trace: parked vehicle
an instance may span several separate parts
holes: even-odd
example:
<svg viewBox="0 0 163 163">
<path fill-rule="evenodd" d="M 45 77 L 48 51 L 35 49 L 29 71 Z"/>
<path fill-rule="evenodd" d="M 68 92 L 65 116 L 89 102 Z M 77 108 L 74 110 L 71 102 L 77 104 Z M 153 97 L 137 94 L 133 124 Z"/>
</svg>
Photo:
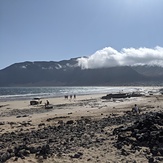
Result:
<svg viewBox="0 0 163 163">
<path fill-rule="evenodd" d="M 32 98 L 34 99 L 30 101 L 30 105 L 37 105 L 42 103 L 41 99 L 39 98 Z"/>
</svg>

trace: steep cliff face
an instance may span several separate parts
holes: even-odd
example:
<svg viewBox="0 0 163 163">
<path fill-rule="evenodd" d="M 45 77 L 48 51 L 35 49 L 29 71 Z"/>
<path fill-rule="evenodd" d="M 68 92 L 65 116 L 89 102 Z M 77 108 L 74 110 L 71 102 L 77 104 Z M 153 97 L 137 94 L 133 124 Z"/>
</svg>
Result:
<svg viewBox="0 0 163 163">
<path fill-rule="evenodd" d="M 127 66 L 96 69 L 81 69 L 78 65 L 76 58 L 68 60 L 64 60 L 59 62 L 49 61 L 51 62 L 29 62 L 17 63 L 10 66 L 0 71 L 0 86 L 79 86 L 110 85 L 157 85 L 162 83 L 163 75 L 163 69 L 158 67 L 152 68 L 142 67 L 136 66 L 138 67 L 131 67 Z M 153 74 L 157 69 L 157 73 Z"/>
</svg>

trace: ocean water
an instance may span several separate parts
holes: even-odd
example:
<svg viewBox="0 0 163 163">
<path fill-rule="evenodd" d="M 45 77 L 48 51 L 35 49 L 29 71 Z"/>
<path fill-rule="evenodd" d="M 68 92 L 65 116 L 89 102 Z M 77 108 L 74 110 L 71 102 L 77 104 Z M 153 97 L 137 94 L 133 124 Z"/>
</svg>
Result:
<svg viewBox="0 0 163 163">
<path fill-rule="evenodd" d="M 145 90 L 147 88 L 139 87 L 0 87 L 0 101 L 11 100 L 30 99 L 34 98 L 35 97 L 43 98 L 54 97 L 61 97 L 67 95 L 72 95 L 76 94 L 78 97 L 78 95 L 82 95 L 102 93 L 107 94 L 111 93 L 124 92 L 134 92 L 138 91 L 140 92 Z"/>
</svg>

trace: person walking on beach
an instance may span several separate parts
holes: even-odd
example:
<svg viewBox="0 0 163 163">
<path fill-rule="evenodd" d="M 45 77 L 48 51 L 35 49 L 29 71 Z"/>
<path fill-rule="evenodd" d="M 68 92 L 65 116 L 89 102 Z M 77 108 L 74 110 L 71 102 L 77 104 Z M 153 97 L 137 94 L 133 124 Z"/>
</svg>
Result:
<svg viewBox="0 0 163 163">
<path fill-rule="evenodd" d="M 76 99 L 76 94 L 74 94 L 74 99 Z"/>
<path fill-rule="evenodd" d="M 70 99 L 72 99 L 72 95 L 70 95 Z"/>
</svg>

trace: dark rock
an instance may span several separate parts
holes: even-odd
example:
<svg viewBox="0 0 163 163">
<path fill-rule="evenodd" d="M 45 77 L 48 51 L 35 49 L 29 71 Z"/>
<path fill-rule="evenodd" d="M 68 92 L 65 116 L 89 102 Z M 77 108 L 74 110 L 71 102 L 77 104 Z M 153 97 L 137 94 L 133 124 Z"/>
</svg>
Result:
<svg viewBox="0 0 163 163">
<path fill-rule="evenodd" d="M 157 160 L 161 162 L 163 162 L 163 157 L 156 157 L 156 161 Z"/>
<path fill-rule="evenodd" d="M 64 124 L 63 120 L 59 120 L 58 123 L 58 124 L 62 124 L 60 125 Z"/>
<path fill-rule="evenodd" d="M 34 154 L 38 152 L 38 149 L 35 147 L 31 146 L 30 148 L 29 146 L 29 150 L 31 154 Z"/>
<path fill-rule="evenodd" d="M 15 156 L 14 161 L 18 161 L 18 157 L 16 157 Z"/>
<path fill-rule="evenodd" d="M 48 154 L 52 153 L 50 152 L 50 148 L 48 144 L 42 146 L 37 154 L 39 156 L 43 156 L 44 159 L 46 159 L 48 155 Z"/>
<path fill-rule="evenodd" d="M 80 158 L 83 154 L 84 153 L 79 152 L 77 153 L 72 156 L 69 157 L 73 158 Z"/>
<path fill-rule="evenodd" d="M 129 153 L 124 149 L 122 149 L 121 152 L 121 154 L 125 156 L 129 155 Z"/>
<path fill-rule="evenodd" d="M 45 123 L 41 123 L 37 125 L 39 126 L 37 127 L 45 126 Z"/>
<path fill-rule="evenodd" d="M 5 122 L 0 122 L 0 125 L 5 125 Z"/>
<path fill-rule="evenodd" d="M 107 94 L 107 95 L 102 97 L 102 99 L 106 99 L 117 98 L 127 98 L 129 96 L 125 93 L 117 93 L 113 94 Z"/>
<path fill-rule="evenodd" d="M 137 97 L 144 96 L 142 94 L 133 92 L 134 93 L 116 93 L 112 94 L 111 92 L 111 94 L 107 94 L 107 95 L 102 97 L 102 99 L 106 99 L 119 98 L 124 98 Z"/>
<path fill-rule="evenodd" d="M 21 118 L 21 116 L 19 115 L 17 116 L 15 117 L 17 118 Z"/>
<path fill-rule="evenodd" d="M 67 124 L 73 124 L 75 122 L 72 120 L 70 120 L 65 123 Z"/>
<path fill-rule="evenodd" d="M 148 158 L 149 163 L 154 163 L 154 159 L 155 158 L 152 157 Z"/>
<path fill-rule="evenodd" d="M 25 156 L 29 156 L 30 155 L 30 151 L 29 150 L 25 150 L 23 154 Z"/>
<path fill-rule="evenodd" d="M 144 115 L 137 121 L 132 125 L 127 127 L 128 126 L 122 126 L 115 129 L 114 128 L 113 134 L 118 136 L 117 142 L 115 144 L 115 148 L 116 146 L 119 150 L 120 148 L 123 155 L 127 154 L 125 150 L 126 149 L 121 148 L 125 145 L 131 145 L 131 149 L 136 151 L 141 149 L 141 147 L 149 147 L 150 151 L 150 153 L 154 156 L 163 156 L 163 124 L 162 122 L 163 114 L 162 112 L 158 112 L 154 113 L 150 112 L 151 113 L 147 113 Z M 149 162 L 154 162 L 153 157 L 149 159 Z"/>
<path fill-rule="evenodd" d="M 8 151 L 6 152 L 13 153 L 13 149 L 10 148 L 6 150 Z"/>
<path fill-rule="evenodd" d="M 47 159 L 47 155 L 43 155 L 43 159 Z"/>
<path fill-rule="evenodd" d="M 28 117 L 30 115 L 24 115 L 21 117 Z"/>
<path fill-rule="evenodd" d="M 9 152 L 5 152 L 7 153 L 3 153 L 0 157 L 0 161 L 2 162 L 4 162 L 9 159 L 10 159 L 11 156 Z"/>
<path fill-rule="evenodd" d="M 35 154 L 37 158 L 41 157 L 45 159 L 53 154 L 57 156 L 61 156 L 65 154 L 67 155 L 73 151 L 77 151 L 80 147 L 87 148 L 100 147 L 108 138 L 105 137 L 112 135 L 113 138 L 112 132 L 106 135 L 105 127 L 124 124 L 120 129 L 116 129 L 114 132 L 117 136 L 117 138 L 119 134 L 119 139 L 116 146 L 120 149 L 123 149 L 124 145 L 128 144 L 132 144 L 134 150 L 136 150 L 136 144 L 141 146 L 140 142 L 136 138 L 136 134 L 141 134 L 141 132 L 148 132 L 149 136 L 154 135 L 158 137 L 158 142 L 162 140 L 163 135 L 159 128 L 157 128 L 157 125 L 152 127 L 152 131 L 148 131 L 148 129 L 138 128 L 138 122 L 134 123 L 134 126 L 129 127 L 125 127 L 125 124 L 130 123 L 134 121 L 138 121 L 138 119 L 142 119 L 142 115 L 136 116 L 126 114 L 122 116 L 117 115 L 119 114 L 114 114 L 114 116 L 105 117 L 101 119 L 95 120 L 88 117 L 82 117 L 76 121 L 70 120 L 65 123 L 61 118 L 67 118 L 67 116 L 63 117 L 55 117 L 46 120 L 49 121 L 58 120 L 58 124 L 50 126 L 48 126 L 43 123 L 39 124 L 40 128 L 32 130 L 27 131 L 23 130 L 16 131 L 9 133 L 1 134 L 0 141 L 1 141 L 0 146 L 3 151 L 0 155 L 7 152 L 11 154 L 10 158 L 11 157 L 15 157 L 19 158 L 27 157 L 31 154 Z M 82 153 L 78 152 L 71 156 L 73 158 L 81 158 Z M 29 122 L 22 122 L 21 125 L 26 126 L 30 126 Z M 157 121 L 159 124 L 163 123 L 160 121 L 160 117 L 158 114 Z M 151 150 L 154 145 L 154 141 L 151 140 Z M 9 147 L 14 150 L 8 151 L 7 150 Z M 155 129 L 157 129 L 157 133 L 155 135 Z M 100 134 L 102 137 L 97 136 Z M 123 152 L 127 151 L 128 153 L 128 149 Z M 160 149 L 159 153 L 162 151 Z M 141 143 L 144 143 L 143 140 Z"/>
<path fill-rule="evenodd" d="M 163 147 L 161 147 L 157 149 L 158 151 L 161 155 L 162 157 L 163 155 Z"/>
</svg>

